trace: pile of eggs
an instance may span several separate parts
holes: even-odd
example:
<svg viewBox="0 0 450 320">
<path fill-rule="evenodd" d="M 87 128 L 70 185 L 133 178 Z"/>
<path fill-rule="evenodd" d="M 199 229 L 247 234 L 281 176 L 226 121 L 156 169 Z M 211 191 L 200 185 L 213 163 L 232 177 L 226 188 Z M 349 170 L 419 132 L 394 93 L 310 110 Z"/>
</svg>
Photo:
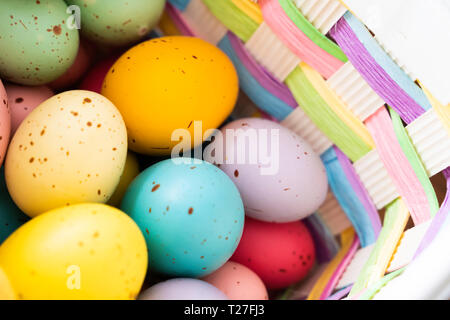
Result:
<svg viewBox="0 0 450 320">
<path fill-rule="evenodd" d="M 238 76 L 233 64 L 223 52 L 201 39 L 178 36 L 167 37 L 149 36 L 164 10 L 165 0 L 142 1 L 138 0 L 99 1 L 77 0 L 1 0 L 0 5 L 0 226 L 0 299 L 268 299 L 304 278 L 315 264 L 315 249 L 313 239 L 302 220 L 315 212 L 325 199 L 327 191 L 326 171 L 320 159 L 306 142 L 293 132 L 270 120 L 259 118 L 229 120 L 239 94 Z M 276 171 L 263 175 L 260 170 L 275 163 L 224 162 L 217 164 L 213 152 L 203 160 L 171 156 L 181 140 L 173 138 L 173 133 L 182 129 L 192 138 L 182 151 L 199 150 L 214 128 L 226 139 L 211 139 L 206 147 L 222 153 L 226 159 L 247 151 L 226 140 L 245 138 L 250 132 L 257 132 L 256 142 L 263 142 L 265 131 L 277 132 L 277 142 L 271 151 L 276 155 Z M 78 17 L 82 28 L 74 28 Z M 236 134 L 230 138 L 226 133 L 230 130 Z"/>
</svg>

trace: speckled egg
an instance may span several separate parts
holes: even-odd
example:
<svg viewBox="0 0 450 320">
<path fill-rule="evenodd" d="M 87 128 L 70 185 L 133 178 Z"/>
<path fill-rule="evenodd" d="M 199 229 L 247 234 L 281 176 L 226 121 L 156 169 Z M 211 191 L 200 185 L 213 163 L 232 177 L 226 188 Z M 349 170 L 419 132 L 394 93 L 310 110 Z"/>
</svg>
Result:
<svg viewBox="0 0 450 320">
<path fill-rule="evenodd" d="M 144 42 L 134 47 L 121 56 L 108 73 L 103 86 L 102 93 L 115 104 L 123 116 L 128 129 L 130 149 L 136 152 L 151 155 L 169 155 L 174 147 L 182 140 L 174 130 L 181 129 L 190 134 L 190 141 L 184 140 L 188 147 L 201 145 L 203 135 L 207 130 L 218 128 L 231 113 L 237 100 L 239 90 L 237 73 L 230 59 L 218 48 L 198 38 L 175 36 L 155 39 Z M 201 121 L 201 127 L 195 125 L 195 121 Z M 196 141 L 195 136 L 201 136 Z M 196 127 L 197 134 L 193 134 Z"/>
<path fill-rule="evenodd" d="M 87 72 L 82 81 L 79 88 L 83 90 L 87 90 L 99 93 L 101 93 L 103 83 L 106 76 L 108 72 L 117 60 L 120 57 L 116 56 L 113 56 L 106 59 L 102 60 L 96 64 Z"/>
<path fill-rule="evenodd" d="M 1 0 L 0 5 L 0 77 L 6 80 L 25 85 L 43 85 L 56 79 L 69 69 L 75 59 L 79 44 L 78 30 L 69 28 L 67 24 L 70 15 L 66 13 L 67 7 L 63 0 L 43 0 L 39 1 L 25 0 Z"/>
<path fill-rule="evenodd" d="M 148 258 L 144 239 L 135 223 L 125 214 L 119 210 L 102 204 L 79 204 L 52 210 L 26 223 L 12 234 L 0 247 L 0 263 L 8 277 L 19 299 L 134 299 L 140 291 L 146 272 Z"/>
<path fill-rule="evenodd" d="M 206 282 L 200 280 L 187 278 L 177 278 L 158 283 L 141 293 L 138 300 L 229 300 L 225 294 L 215 287 Z"/>
<path fill-rule="evenodd" d="M 155 27 L 164 9 L 165 0 L 150 0 L 152 1 L 132 0 L 98 1 L 86 0 L 66 0 L 66 4 L 79 6 L 81 10 L 81 31 L 84 36 L 97 43 L 113 46 L 121 46 L 130 44 L 137 41 L 142 38 Z"/>
<path fill-rule="evenodd" d="M 213 285 L 226 294 L 229 299 L 234 300 L 268 300 L 268 292 L 263 282 L 256 273 L 243 265 L 229 260 L 226 264 L 213 273 L 201 279 Z"/>
<path fill-rule="evenodd" d="M 114 193 L 108 202 L 109 205 L 117 207 L 120 206 L 123 197 L 127 189 L 130 184 L 139 173 L 139 165 L 137 157 L 132 152 L 128 152 L 126 159 L 125 165 L 122 176 L 121 175 L 120 181 Z"/>
<path fill-rule="evenodd" d="M 8 96 L 8 100 L 11 116 L 11 135 L 13 135 L 19 126 L 26 117 L 30 113 L 38 106 L 45 101 L 54 95 L 52 90 L 46 86 L 23 86 L 11 84 L 7 84 L 6 89 Z"/>
<path fill-rule="evenodd" d="M 4 170 L 3 166 L 0 170 L 0 244 L 12 233 L 18 228 L 30 219 L 24 214 L 14 203 L 9 194 L 7 188 L 4 175 Z"/>
<path fill-rule="evenodd" d="M 93 50 L 86 42 L 80 42 L 78 52 L 75 61 L 67 71 L 57 79 L 48 85 L 53 89 L 58 90 L 62 90 L 70 87 L 77 83 L 83 76 L 87 71 L 94 57 Z"/>
<path fill-rule="evenodd" d="M 320 158 L 305 141 L 293 132 L 277 123 L 269 120 L 254 118 L 243 118 L 228 124 L 221 129 L 223 139 L 215 139 L 210 150 L 216 149 L 223 152 L 205 152 L 205 160 L 218 164 L 223 171 L 231 178 L 238 188 L 242 196 L 247 216 L 269 222 L 285 223 L 302 219 L 315 212 L 324 201 L 327 193 L 328 186 L 325 168 Z"/>
<path fill-rule="evenodd" d="M 8 103 L 8 99 L 6 91 L 0 79 L 0 166 L 3 162 L 5 157 L 6 149 L 7 149 L 10 137 L 11 123 L 11 118 L 10 111 Z"/>
<path fill-rule="evenodd" d="M 5 164 L 5 173 L 8 189 L 14 201 L 23 212 L 32 217 L 61 206 L 84 202 L 93 202 L 106 203 L 114 192 L 124 168 L 127 151 L 127 138 L 126 129 L 121 115 L 111 102 L 99 94 L 81 90 L 79 91 L 68 91 L 52 97 L 44 102 L 31 113 L 20 126 L 12 139 Z"/>
<path fill-rule="evenodd" d="M 224 173 L 214 166 L 206 162 L 184 158 L 178 158 L 161 161 L 145 170 L 132 182 L 122 202 L 122 210 L 130 215 L 137 223 L 145 237 L 150 254 L 149 268 L 158 273 L 174 276 L 185 277 L 198 277 L 206 275 L 221 267 L 232 255 L 238 244 L 243 230 L 244 214 L 243 204 L 238 191 L 232 182 Z"/>
<path fill-rule="evenodd" d="M 313 240 L 306 226 L 300 221 L 280 224 L 278 223 L 269 223 L 256 220 L 250 218 L 246 218 L 244 232 L 241 240 L 231 260 L 240 263 L 254 271 L 263 281 L 268 289 L 281 289 L 300 281 L 305 277 L 314 264 L 315 256 L 315 249 Z"/>
</svg>

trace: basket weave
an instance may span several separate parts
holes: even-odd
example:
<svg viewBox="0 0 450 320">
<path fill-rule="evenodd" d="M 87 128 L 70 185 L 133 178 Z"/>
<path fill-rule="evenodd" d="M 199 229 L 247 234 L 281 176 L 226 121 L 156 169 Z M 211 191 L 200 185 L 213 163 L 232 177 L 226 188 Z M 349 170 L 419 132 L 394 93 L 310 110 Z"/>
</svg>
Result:
<svg viewBox="0 0 450 320">
<path fill-rule="evenodd" d="M 434 97 L 388 47 L 342 4 L 347 1 L 327 0 L 170 0 L 159 27 L 162 34 L 198 36 L 220 47 L 234 63 L 239 75 L 241 89 L 259 109 L 259 113 L 275 119 L 294 131 L 307 141 L 321 157 L 326 167 L 331 190 L 323 206 L 306 221 L 316 241 L 318 264 L 307 280 L 288 289 L 281 299 L 449 298 L 449 254 L 439 254 L 448 242 L 449 224 L 446 219 L 450 204 L 448 191 L 444 201 L 439 201 L 429 177 L 443 175 L 450 187 L 450 105 L 445 106 Z M 237 115 L 249 115 L 255 113 L 248 106 Z M 434 274 L 424 280 L 418 273 Z"/>
</svg>

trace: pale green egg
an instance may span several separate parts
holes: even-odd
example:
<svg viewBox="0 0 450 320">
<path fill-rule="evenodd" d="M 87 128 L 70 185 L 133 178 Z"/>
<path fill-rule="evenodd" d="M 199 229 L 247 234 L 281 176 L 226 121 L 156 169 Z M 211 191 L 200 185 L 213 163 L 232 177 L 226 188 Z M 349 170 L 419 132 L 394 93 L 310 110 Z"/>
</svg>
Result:
<svg viewBox="0 0 450 320">
<path fill-rule="evenodd" d="M 131 44 L 141 39 L 155 27 L 164 9 L 165 0 L 65 0 L 68 5 L 76 5 L 81 11 L 81 31 L 84 36 L 97 43 L 112 46 L 122 46 Z"/>
<path fill-rule="evenodd" d="M 11 82 L 27 85 L 40 85 L 48 83 L 58 78 L 73 64 L 78 50 L 79 42 L 78 30 L 74 28 L 69 28 L 68 21 L 71 15 L 66 12 L 67 6 L 63 0 L 0 0 L 0 77 Z"/>
</svg>

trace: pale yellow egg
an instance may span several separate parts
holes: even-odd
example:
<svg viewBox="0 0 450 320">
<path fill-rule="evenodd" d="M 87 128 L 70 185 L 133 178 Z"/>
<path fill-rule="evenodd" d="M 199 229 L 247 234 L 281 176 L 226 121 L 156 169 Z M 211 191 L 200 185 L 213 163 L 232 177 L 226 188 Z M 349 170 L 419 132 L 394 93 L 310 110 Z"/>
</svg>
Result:
<svg viewBox="0 0 450 320">
<path fill-rule="evenodd" d="M 8 277 L 19 299 L 134 299 L 140 291 L 146 273 L 148 257 L 144 237 L 132 219 L 118 209 L 102 204 L 79 204 L 53 210 L 36 217 L 15 231 L 0 247 L 0 263 Z"/>
<path fill-rule="evenodd" d="M 16 132 L 11 142 L 5 164 L 5 175 L 8 188 L 13 200 L 23 212 L 32 217 L 52 209 L 67 205 L 85 202 L 106 203 L 113 193 L 118 184 L 124 168 L 127 151 L 127 134 L 124 122 L 119 112 L 109 100 L 94 92 L 77 90 L 65 92 L 48 99 L 35 109 L 22 123 Z"/>
</svg>

